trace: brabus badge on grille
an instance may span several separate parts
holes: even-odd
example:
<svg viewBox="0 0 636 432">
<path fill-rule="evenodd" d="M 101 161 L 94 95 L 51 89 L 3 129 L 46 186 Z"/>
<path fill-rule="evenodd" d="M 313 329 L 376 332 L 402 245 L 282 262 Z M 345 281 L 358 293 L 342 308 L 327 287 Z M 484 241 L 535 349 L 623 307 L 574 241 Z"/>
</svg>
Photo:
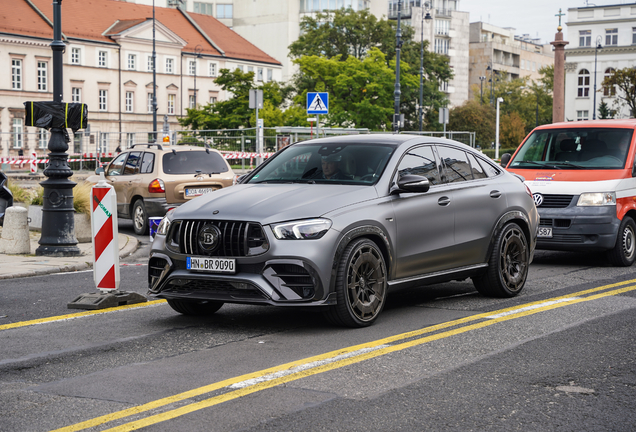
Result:
<svg viewBox="0 0 636 432">
<path fill-rule="evenodd" d="M 221 234 L 218 228 L 211 224 L 206 224 L 199 230 L 198 237 L 198 242 L 200 247 L 203 251 L 209 253 L 215 250 L 218 246 Z"/>
<path fill-rule="evenodd" d="M 539 193 L 535 193 L 534 195 L 533 193 L 533 199 L 535 203 L 536 207 L 541 206 L 544 200 L 543 196 Z"/>
</svg>

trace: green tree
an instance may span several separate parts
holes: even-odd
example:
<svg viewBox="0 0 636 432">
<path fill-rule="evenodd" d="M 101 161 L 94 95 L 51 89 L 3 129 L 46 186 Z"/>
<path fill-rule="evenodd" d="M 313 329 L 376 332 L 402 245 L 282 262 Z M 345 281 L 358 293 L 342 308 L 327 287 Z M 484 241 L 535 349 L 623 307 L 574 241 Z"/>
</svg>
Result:
<svg viewBox="0 0 636 432">
<path fill-rule="evenodd" d="M 476 144 L 485 149 L 490 148 L 495 139 L 496 114 L 494 109 L 488 104 L 481 104 L 478 99 L 468 101 L 462 105 L 451 109 L 449 113 L 449 130 L 460 131 L 469 131 L 476 132 Z"/>
<path fill-rule="evenodd" d="M 627 67 L 625 68 L 616 70 L 611 74 L 605 77 L 601 85 L 602 85 L 603 89 L 608 89 L 612 93 L 616 93 L 617 98 L 615 103 L 618 109 L 623 105 L 627 105 L 631 112 L 632 118 L 636 113 L 636 67 Z"/>
<path fill-rule="evenodd" d="M 518 113 L 513 111 L 511 113 L 503 115 L 500 120 L 500 147 L 509 149 L 512 148 L 517 148 L 520 143 L 522 142 L 526 135 L 525 130 L 525 122 Z"/>
<path fill-rule="evenodd" d="M 614 113 L 610 109 L 608 105 L 605 101 L 603 101 L 599 104 L 598 111 L 599 115 L 599 119 L 610 119 L 614 117 Z"/>
</svg>

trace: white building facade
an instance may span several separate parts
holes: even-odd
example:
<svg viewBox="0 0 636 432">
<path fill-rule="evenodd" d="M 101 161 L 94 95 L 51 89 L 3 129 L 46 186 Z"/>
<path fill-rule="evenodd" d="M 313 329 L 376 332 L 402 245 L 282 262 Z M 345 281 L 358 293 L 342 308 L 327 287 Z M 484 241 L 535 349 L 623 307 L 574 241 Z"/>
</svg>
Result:
<svg viewBox="0 0 636 432">
<path fill-rule="evenodd" d="M 601 85 L 604 77 L 619 69 L 636 67 L 636 3 L 593 7 L 569 8 L 567 16 L 567 25 L 569 44 L 565 49 L 566 54 L 565 73 L 565 121 L 598 119 L 598 107 L 604 101 L 614 113 L 614 118 L 630 118 L 635 116 L 625 104 L 621 104 L 615 89 L 603 89 Z"/>
</svg>

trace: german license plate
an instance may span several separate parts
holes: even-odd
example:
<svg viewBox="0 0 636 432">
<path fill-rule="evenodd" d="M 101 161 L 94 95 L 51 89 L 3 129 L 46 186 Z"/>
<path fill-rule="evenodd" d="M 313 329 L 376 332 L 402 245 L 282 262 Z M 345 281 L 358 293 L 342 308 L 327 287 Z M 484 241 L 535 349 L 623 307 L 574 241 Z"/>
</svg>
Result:
<svg viewBox="0 0 636 432">
<path fill-rule="evenodd" d="M 217 258 L 187 257 L 186 264 L 188 270 L 200 271 L 214 273 L 227 273 L 234 274 L 236 270 L 236 266 L 235 259 Z"/>
<path fill-rule="evenodd" d="M 553 237 L 552 232 L 552 228 L 550 228 L 540 227 L 538 231 L 538 237 L 541 238 L 551 238 Z"/>
<path fill-rule="evenodd" d="M 214 191 L 215 189 L 211 187 L 202 187 L 200 188 L 185 188 L 185 196 L 188 197 L 194 197 L 203 195 Z"/>
</svg>

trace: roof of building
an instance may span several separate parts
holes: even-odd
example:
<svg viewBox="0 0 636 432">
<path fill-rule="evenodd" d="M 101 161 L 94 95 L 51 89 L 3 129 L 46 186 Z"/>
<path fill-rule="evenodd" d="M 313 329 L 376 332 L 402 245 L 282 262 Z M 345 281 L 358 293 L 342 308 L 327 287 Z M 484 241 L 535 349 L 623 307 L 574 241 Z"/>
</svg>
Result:
<svg viewBox="0 0 636 432">
<path fill-rule="evenodd" d="M 212 16 L 184 12 L 174 8 L 155 7 L 155 19 L 188 43 L 182 50 L 193 53 L 197 47 L 202 54 L 250 61 L 261 62 L 280 65 L 279 61 L 268 55 L 230 29 Z M 106 43 L 114 43 L 112 36 L 152 18 L 154 7 L 117 0 L 65 0 L 62 4 L 62 33 L 69 39 L 78 39 Z M 37 37 L 52 38 L 53 5 L 50 0 L 0 0 L 0 32 Z M 48 18 L 48 22 L 40 14 Z M 36 9 L 30 6 L 30 1 Z"/>
</svg>

